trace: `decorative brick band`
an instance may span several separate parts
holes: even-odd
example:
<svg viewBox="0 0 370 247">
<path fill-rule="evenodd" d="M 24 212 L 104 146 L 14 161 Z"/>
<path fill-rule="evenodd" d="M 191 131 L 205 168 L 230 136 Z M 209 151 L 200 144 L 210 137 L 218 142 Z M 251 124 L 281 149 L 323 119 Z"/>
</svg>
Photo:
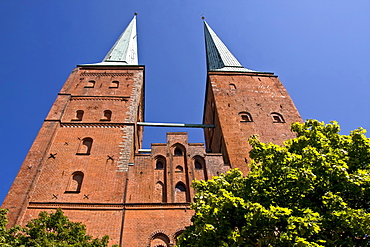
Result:
<svg viewBox="0 0 370 247">
<path fill-rule="evenodd" d="M 70 128 L 124 128 L 125 124 L 121 123 L 61 123 L 61 127 Z"/>
<path fill-rule="evenodd" d="M 124 206 L 124 204 L 116 203 L 117 204 L 109 203 L 63 203 L 49 202 L 51 203 L 45 202 L 30 202 L 27 208 L 32 209 L 54 209 L 58 208 L 67 209 L 74 209 L 95 210 L 123 210 Z"/>
<path fill-rule="evenodd" d="M 156 210 L 154 209 L 164 210 L 168 209 L 169 210 L 177 209 L 182 210 L 190 210 L 190 203 L 137 203 L 139 204 L 131 203 L 127 204 L 121 203 L 71 203 L 59 202 L 61 203 L 55 202 L 30 202 L 27 208 L 32 209 L 54 209 L 58 208 L 67 209 L 102 210 L 124 210 L 122 209 L 129 210 Z"/>
<path fill-rule="evenodd" d="M 94 97 L 76 96 L 72 96 L 70 100 L 73 101 L 84 100 L 105 101 L 127 101 L 129 97 L 130 96 L 124 97 Z"/>
<path fill-rule="evenodd" d="M 81 73 L 81 76 L 132 76 L 135 74 L 131 73 L 105 73 L 107 72 L 101 73 L 85 72 Z"/>
<path fill-rule="evenodd" d="M 154 209 L 164 210 L 168 209 L 169 210 L 177 209 L 182 210 L 190 210 L 190 203 L 143 203 L 137 204 L 131 203 L 129 204 L 125 204 L 125 209 L 128 210 L 156 210 Z"/>
</svg>

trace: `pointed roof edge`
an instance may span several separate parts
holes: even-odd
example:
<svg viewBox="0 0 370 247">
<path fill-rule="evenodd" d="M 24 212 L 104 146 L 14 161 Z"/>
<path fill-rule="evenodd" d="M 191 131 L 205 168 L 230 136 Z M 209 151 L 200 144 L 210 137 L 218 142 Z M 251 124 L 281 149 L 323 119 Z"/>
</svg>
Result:
<svg viewBox="0 0 370 247">
<path fill-rule="evenodd" d="M 204 30 L 206 50 L 207 70 L 210 71 L 219 71 L 242 72 L 259 72 L 252 70 L 248 69 L 241 65 L 239 61 L 235 57 L 203 18 L 204 26 Z"/>
<path fill-rule="evenodd" d="M 102 62 L 90 64 L 82 64 L 82 66 L 123 66 L 138 65 L 138 56 L 137 41 L 136 18 L 136 12 L 131 21 L 126 28 L 119 37 L 115 43 L 107 54 L 104 58 Z"/>
</svg>

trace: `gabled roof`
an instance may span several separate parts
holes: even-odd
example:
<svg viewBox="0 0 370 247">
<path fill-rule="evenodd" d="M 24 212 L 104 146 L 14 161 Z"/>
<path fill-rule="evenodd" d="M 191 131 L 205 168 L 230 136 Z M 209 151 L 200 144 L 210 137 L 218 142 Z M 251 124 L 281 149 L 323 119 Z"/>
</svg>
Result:
<svg viewBox="0 0 370 247">
<path fill-rule="evenodd" d="M 208 71 L 221 71 L 244 72 L 257 72 L 246 68 L 242 66 L 239 62 L 220 39 L 207 23 L 208 22 L 204 21 L 204 28 L 206 48 L 207 66 Z"/>
</svg>

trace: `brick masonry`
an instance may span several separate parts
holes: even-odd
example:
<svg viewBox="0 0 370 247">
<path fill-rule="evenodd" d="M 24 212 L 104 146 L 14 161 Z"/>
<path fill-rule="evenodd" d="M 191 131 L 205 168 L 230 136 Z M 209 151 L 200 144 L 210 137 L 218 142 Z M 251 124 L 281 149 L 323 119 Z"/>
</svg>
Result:
<svg viewBox="0 0 370 247">
<path fill-rule="evenodd" d="M 195 179 L 206 180 L 235 167 L 240 168 L 246 175 L 249 170 L 249 150 L 248 137 L 257 133 L 262 141 L 282 144 L 284 140 L 294 137 L 290 130 L 290 124 L 301 120 L 298 112 L 285 89 L 277 77 L 270 73 L 208 72 L 204 117 L 204 124 L 214 124 L 216 128 L 205 128 L 206 149 L 202 143 L 189 143 L 186 132 L 167 133 L 167 143 L 152 143 L 151 153 L 140 153 L 143 129 L 135 123 L 144 121 L 144 66 L 78 66 L 70 75 L 57 97 L 18 174 L 2 206 L 9 209 L 9 225 L 18 224 L 22 225 L 45 210 L 50 212 L 60 207 L 71 220 L 86 223 L 88 233 L 95 237 L 110 236 L 110 244 L 119 244 L 123 246 L 173 246 L 176 242 L 176 238 L 190 222 L 193 211 L 189 209 L 194 193 L 190 183 Z"/>
<path fill-rule="evenodd" d="M 277 144 L 282 144 L 285 140 L 296 137 L 290 130 L 291 123 L 296 122 L 302 122 L 301 118 L 294 104 L 286 90 L 278 78 L 273 73 L 247 73 L 225 72 L 209 72 L 208 76 L 204 115 L 204 124 L 215 124 L 216 128 L 212 129 L 205 129 L 205 137 L 206 147 L 213 152 L 222 152 L 225 163 L 229 164 L 233 168 L 238 168 L 246 175 L 248 174 L 250 161 L 249 156 L 250 147 L 248 140 L 251 135 L 257 134 L 262 142 L 271 142 Z M 246 121 L 241 115 L 249 115 L 250 119 Z M 280 120 L 273 117 L 281 117 L 281 122 Z"/>
</svg>

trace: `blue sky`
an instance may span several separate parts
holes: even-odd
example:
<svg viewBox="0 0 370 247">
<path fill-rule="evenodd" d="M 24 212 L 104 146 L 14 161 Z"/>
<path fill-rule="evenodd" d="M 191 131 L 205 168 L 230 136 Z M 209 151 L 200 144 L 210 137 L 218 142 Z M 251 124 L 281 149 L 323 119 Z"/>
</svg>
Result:
<svg viewBox="0 0 370 247">
<path fill-rule="evenodd" d="M 244 66 L 254 70 L 274 72 L 287 88 L 303 119 L 316 119 L 327 122 L 335 120 L 341 124 L 343 135 L 358 127 L 370 128 L 370 100 L 368 96 L 370 91 L 370 1 L 316 0 L 307 1 L 285 0 L 230 0 L 226 1 L 214 0 L 115 0 L 11 1 L 5 0 L 0 2 L 0 69 L 0 114 L 3 118 L 0 122 L 0 202 L 3 200 L 57 94 L 76 64 L 100 62 L 134 15 L 138 11 L 138 32 L 139 64 L 146 65 L 145 121 L 202 123 L 206 70 L 202 15 L 231 51 Z M 144 133 L 144 148 L 149 148 L 151 142 L 165 142 L 165 132 L 170 131 L 184 131 L 184 129 L 147 128 Z M 190 142 L 203 142 L 202 130 L 190 130 Z"/>
</svg>

